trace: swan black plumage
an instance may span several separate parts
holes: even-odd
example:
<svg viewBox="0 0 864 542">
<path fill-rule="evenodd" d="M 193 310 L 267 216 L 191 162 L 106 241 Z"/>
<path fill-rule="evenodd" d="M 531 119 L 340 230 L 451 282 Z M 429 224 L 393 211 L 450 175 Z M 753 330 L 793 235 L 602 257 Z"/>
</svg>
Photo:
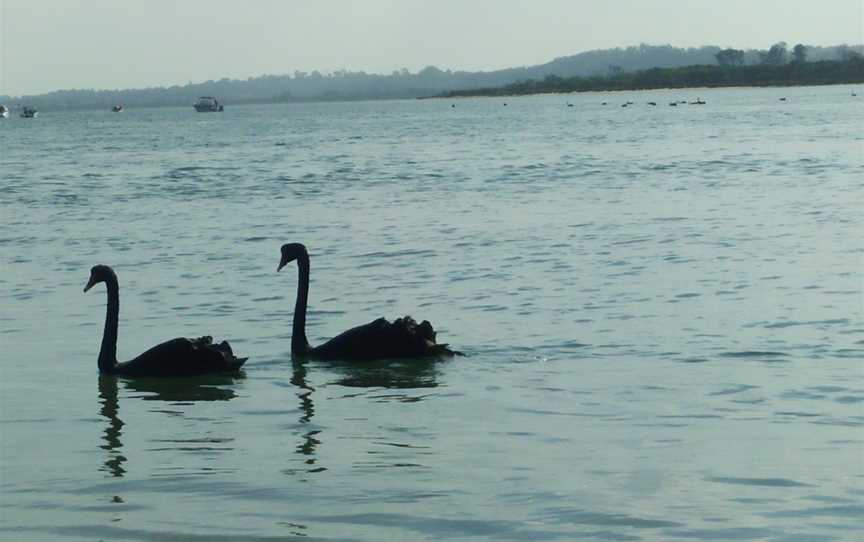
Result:
<svg viewBox="0 0 864 542">
<path fill-rule="evenodd" d="M 119 310 L 119 288 L 116 273 L 107 265 L 97 265 L 92 268 L 89 280 L 84 289 L 84 293 L 100 282 L 106 283 L 108 295 L 106 317 L 98 364 L 100 373 L 133 376 L 167 377 L 172 376 L 191 376 L 214 373 L 237 372 L 248 358 L 236 358 L 227 340 L 215 345 L 210 336 L 204 336 L 196 339 L 176 338 L 153 347 L 130 361 L 118 363 L 116 356 Z"/>
<path fill-rule="evenodd" d="M 409 316 L 398 318 L 392 323 L 383 318 L 352 328 L 316 347 L 311 347 L 306 339 L 305 328 L 309 284 L 310 260 L 306 247 L 299 243 L 289 243 L 281 246 L 281 257 L 277 272 L 290 262 L 297 260 L 299 275 L 297 295 L 293 320 L 291 348 L 292 357 L 329 360 L 336 359 L 360 361 L 368 361 L 378 359 L 440 357 L 462 354 L 450 349 L 447 344 L 436 344 L 436 333 L 430 323 L 424 320 L 419 324 Z"/>
</svg>

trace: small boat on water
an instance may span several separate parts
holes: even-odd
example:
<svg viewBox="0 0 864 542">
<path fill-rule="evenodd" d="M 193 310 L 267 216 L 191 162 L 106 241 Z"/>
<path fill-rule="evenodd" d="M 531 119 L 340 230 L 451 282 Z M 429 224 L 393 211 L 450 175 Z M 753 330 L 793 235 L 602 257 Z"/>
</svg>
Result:
<svg viewBox="0 0 864 542">
<path fill-rule="evenodd" d="M 4 105 L 0 105 L 0 118 L 8 118 L 9 114 L 9 109 Z"/>
<path fill-rule="evenodd" d="M 114 105 L 111 109 L 112 112 L 117 113 L 124 111 L 122 110 L 124 109 L 122 104 L 117 104 L 119 105 Z"/>
<path fill-rule="evenodd" d="M 20 117 L 25 118 L 36 118 L 38 115 L 38 111 L 34 108 L 28 106 L 24 106 L 20 115 Z"/>
<path fill-rule="evenodd" d="M 224 111 L 224 106 L 217 101 L 215 97 L 206 96 L 202 96 L 195 102 L 194 107 L 197 112 L 220 112 Z"/>
</svg>

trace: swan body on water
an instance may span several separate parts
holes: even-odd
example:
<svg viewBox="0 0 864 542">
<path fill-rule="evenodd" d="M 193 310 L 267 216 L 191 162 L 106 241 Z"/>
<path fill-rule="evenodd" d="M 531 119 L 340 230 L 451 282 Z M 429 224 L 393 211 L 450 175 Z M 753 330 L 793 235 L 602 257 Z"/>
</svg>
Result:
<svg viewBox="0 0 864 542">
<path fill-rule="evenodd" d="M 461 353 L 451 350 L 447 344 L 437 344 L 436 333 L 430 323 L 424 320 L 419 324 L 408 315 L 390 322 L 382 317 L 367 324 L 352 328 L 316 347 L 310 346 L 306 338 L 305 327 L 309 284 L 310 260 L 305 245 L 298 243 L 290 243 L 281 246 L 281 257 L 277 272 L 292 261 L 297 261 L 299 274 L 296 303 L 293 320 L 291 345 L 292 357 L 331 360 L 335 359 L 365 361 L 380 359 L 437 357 L 460 355 Z"/>
<path fill-rule="evenodd" d="M 107 265 L 96 265 L 91 270 L 90 278 L 83 291 L 86 292 L 101 281 L 106 284 L 108 296 L 105 326 L 98 361 L 99 373 L 133 376 L 169 377 L 174 376 L 190 376 L 238 371 L 248 358 L 236 358 L 227 340 L 215 345 L 209 335 L 195 339 L 177 338 L 156 345 L 130 361 L 118 363 L 116 356 L 119 312 L 119 288 L 116 273 Z"/>
</svg>

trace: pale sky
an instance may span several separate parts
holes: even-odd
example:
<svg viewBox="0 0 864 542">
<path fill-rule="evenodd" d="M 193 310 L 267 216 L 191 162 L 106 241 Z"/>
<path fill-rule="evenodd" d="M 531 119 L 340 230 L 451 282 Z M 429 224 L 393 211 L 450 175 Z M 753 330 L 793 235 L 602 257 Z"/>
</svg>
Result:
<svg viewBox="0 0 864 542">
<path fill-rule="evenodd" d="M 487 70 L 537 64 L 587 50 L 640 44 L 688 46 L 712 45 L 766 49 L 777 41 L 815 45 L 859 44 L 864 42 L 864 0 L 308 0 L 0 0 L 0 95 L 32 94 L 71 88 L 117 89 L 175 85 L 225 77 L 241 79 L 267 74 L 292 74 L 295 70 L 328 72 L 340 69 L 385 74 L 404 67 L 414 72 L 428 65 L 457 70 Z"/>
</svg>

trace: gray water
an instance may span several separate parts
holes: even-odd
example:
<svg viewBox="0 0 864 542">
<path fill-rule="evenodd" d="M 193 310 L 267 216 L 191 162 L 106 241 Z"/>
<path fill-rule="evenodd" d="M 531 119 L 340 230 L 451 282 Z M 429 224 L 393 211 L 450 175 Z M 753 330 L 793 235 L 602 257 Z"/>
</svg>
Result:
<svg viewBox="0 0 864 542">
<path fill-rule="evenodd" d="M 705 540 L 860 541 L 864 507 L 864 230 L 864 98 L 853 98 L 849 87 L 667 91 L 513 98 L 226 107 L 224 114 L 197 114 L 189 108 L 42 113 L 38 119 L 0 121 L 1 360 L 0 372 L 0 538 L 7 540 L 566 540 L 595 541 Z M 280 245 L 284 242 L 305 242 L 312 259 L 308 337 L 314 345 L 356 324 L 408 314 L 434 322 L 440 339 L 468 356 L 430 363 L 291 363 L 289 339 L 297 276 L 293 265 L 276 274 Z M 106 301 L 103 285 L 82 294 L 92 264 L 112 264 L 120 279 L 120 359 L 127 359 L 174 336 L 214 335 L 250 358 L 242 376 L 171 380 L 99 378 L 96 365 Z M 668 107 L 667 102 L 700 96 L 708 104 Z"/>
</svg>

